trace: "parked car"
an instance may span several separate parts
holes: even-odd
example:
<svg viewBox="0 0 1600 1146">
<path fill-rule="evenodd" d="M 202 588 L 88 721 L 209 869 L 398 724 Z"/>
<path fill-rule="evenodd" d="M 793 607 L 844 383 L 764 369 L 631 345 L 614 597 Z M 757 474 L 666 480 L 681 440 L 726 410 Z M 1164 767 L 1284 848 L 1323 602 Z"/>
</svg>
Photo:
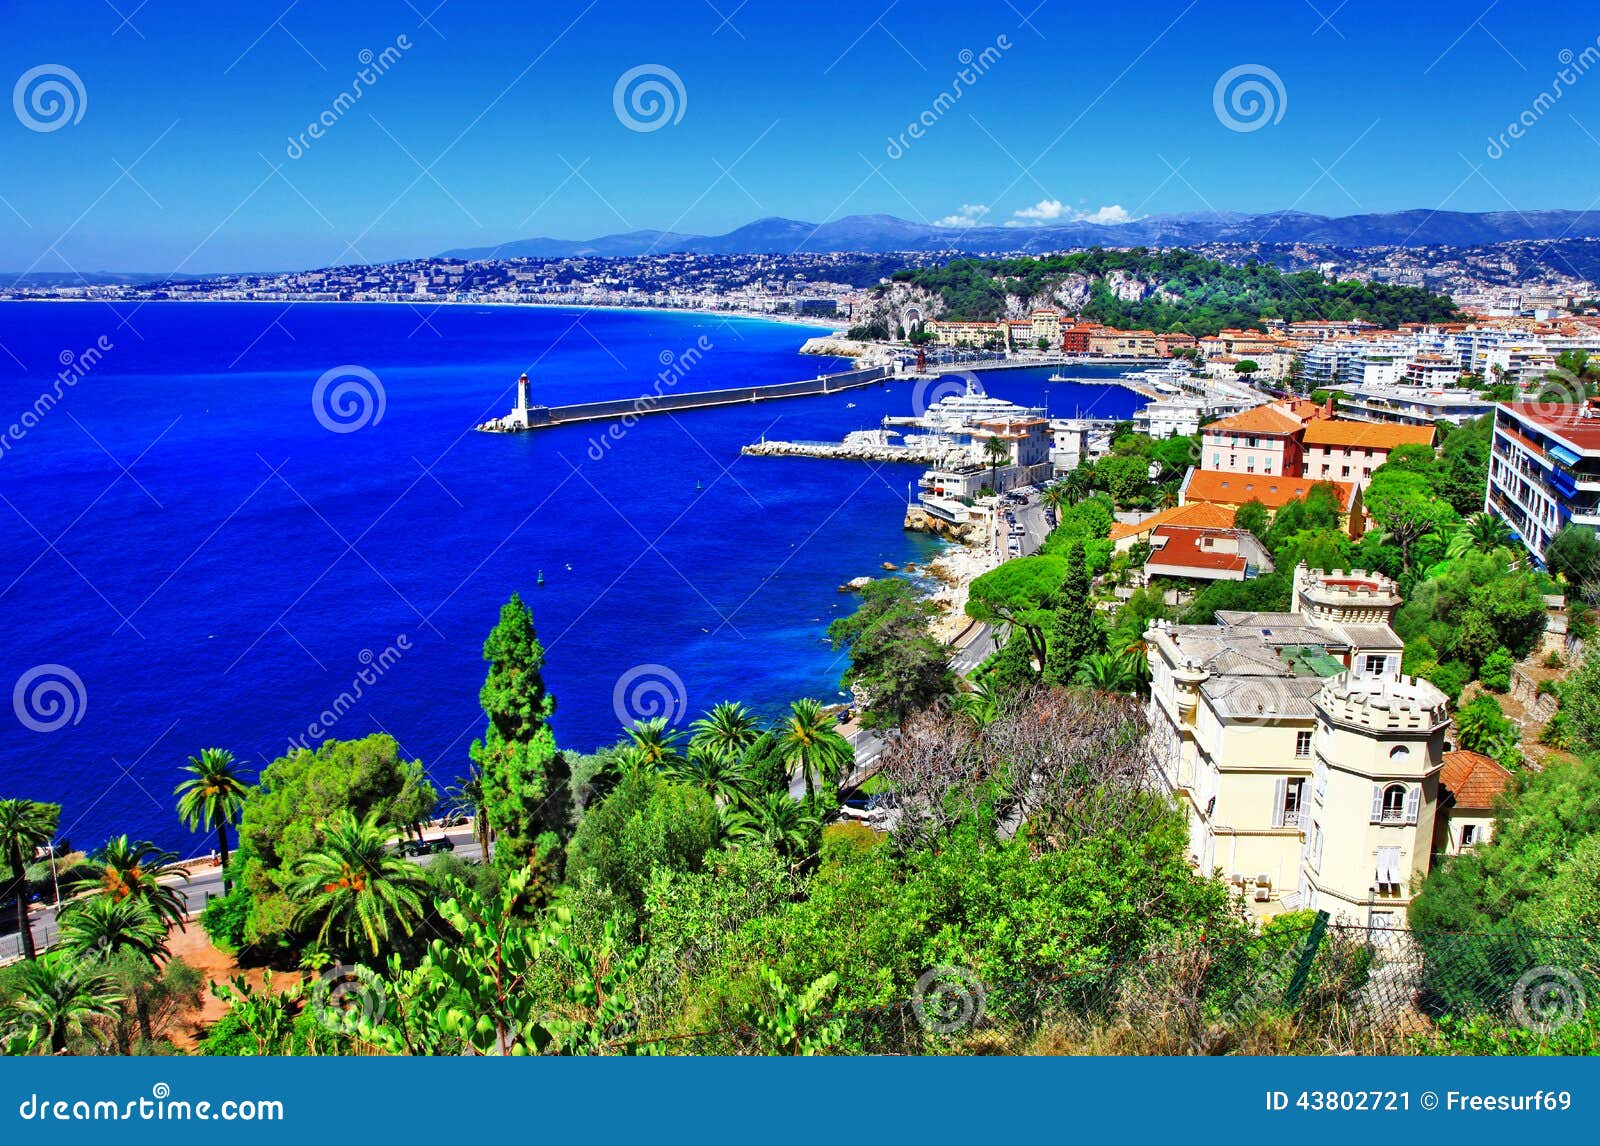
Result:
<svg viewBox="0 0 1600 1146">
<path fill-rule="evenodd" d="M 455 846 L 453 841 L 446 835 L 435 839 L 411 840 L 403 841 L 399 848 L 400 854 L 415 857 L 453 851 Z"/>
</svg>

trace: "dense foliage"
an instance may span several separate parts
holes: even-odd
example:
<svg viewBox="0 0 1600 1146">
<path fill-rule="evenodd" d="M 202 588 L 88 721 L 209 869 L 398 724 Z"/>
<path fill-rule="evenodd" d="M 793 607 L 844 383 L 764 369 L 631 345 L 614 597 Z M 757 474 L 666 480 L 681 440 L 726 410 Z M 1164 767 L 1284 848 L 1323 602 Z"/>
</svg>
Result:
<svg viewBox="0 0 1600 1146">
<path fill-rule="evenodd" d="M 1266 319 L 1288 321 L 1361 319 L 1392 328 L 1406 322 L 1442 322 L 1457 316 L 1451 301 L 1418 288 L 1350 281 L 1329 282 L 1313 271 L 1285 274 L 1269 264 L 1251 262 L 1236 267 L 1180 250 L 1096 249 L 1042 258 L 958 259 L 942 266 L 897 271 L 892 279 L 937 294 L 944 302 L 943 318 L 955 320 L 996 319 L 1005 316 L 1007 295 L 1022 297 L 1026 305 L 1049 305 L 1063 286 L 1087 280 L 1088 299 L 1079 312 L 1081 318 L 1120 328 L 1209 335 L 1225 328 L 1262 327 Z M 1116 283 L 1141 283 L 1136 299 L 1119 296 Z"/>
</svg>

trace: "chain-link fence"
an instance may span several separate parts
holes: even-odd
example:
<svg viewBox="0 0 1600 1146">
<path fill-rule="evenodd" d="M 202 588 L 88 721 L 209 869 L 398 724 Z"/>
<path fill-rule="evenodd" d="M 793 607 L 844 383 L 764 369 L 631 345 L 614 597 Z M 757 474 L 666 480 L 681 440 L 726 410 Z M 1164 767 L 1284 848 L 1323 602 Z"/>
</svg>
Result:
<svg viewBox="0 0 1600 1146">
<path fill-rule="evenodd" d="M 1457 935 L 1333 926 L 1321 915 L 1309 926 L 1270 929 L 1244 939 L 1183 941 L 1131 960 L 1107 962 L 1090 970 L 1013 982 L 987 982 L 970 970 L 953 967 L 930 968 L 905 999 L 881 1007 L 848 1011 L 810 1010 L 790 998 L 776 1023 L 771 1018 L 688 1035 L 635 1033 L 612 1048 L 670 1054 L 725 1055 L 809 1052 L 836 1054 L 1251 1054 L 1416 1053 L 1429 1050 L 1441 1019 L 1476 1019 L 1542 1035 L 1583 1019 L 1587 1005 L 1600 997 L 1600 937 L 1523 934 Z"/>
</svg>

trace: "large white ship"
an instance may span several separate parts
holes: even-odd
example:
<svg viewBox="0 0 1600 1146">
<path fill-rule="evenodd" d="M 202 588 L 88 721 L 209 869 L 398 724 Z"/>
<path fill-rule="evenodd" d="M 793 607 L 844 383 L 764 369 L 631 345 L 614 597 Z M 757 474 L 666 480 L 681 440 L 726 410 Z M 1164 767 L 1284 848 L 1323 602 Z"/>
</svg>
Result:
<svg viewBox="0 0 1600 1146">
<path fill-rule="evenodd" d="M 1014 421 L 1047 416 L 1042 408 L 1026 407 L 1001 399 L 988 396 L 977 377 L 969 377 L 963 393 L 948 395 L 933 404 L 921 415 L 884 417 L 884 426 L 912 426 L 936 434 L 957 435 L 981 423 Z"/>
</svg>

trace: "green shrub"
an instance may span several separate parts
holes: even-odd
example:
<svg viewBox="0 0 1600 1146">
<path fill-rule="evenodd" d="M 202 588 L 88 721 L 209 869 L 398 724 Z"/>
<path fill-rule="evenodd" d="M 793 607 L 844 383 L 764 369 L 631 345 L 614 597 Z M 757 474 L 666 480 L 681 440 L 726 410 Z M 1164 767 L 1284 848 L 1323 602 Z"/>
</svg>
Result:
<svg viewBox="0 0 1600 1146">
<path fill-rule="evenodd" d="M 1512 670 L 1515 663 L 1509 652 L 1502 647 L 1485 658 L 1480 670 L 1480 678 L 1485 688 L 1496 693 L 1506 693 L 1510 687 Z"/>
</svg>

